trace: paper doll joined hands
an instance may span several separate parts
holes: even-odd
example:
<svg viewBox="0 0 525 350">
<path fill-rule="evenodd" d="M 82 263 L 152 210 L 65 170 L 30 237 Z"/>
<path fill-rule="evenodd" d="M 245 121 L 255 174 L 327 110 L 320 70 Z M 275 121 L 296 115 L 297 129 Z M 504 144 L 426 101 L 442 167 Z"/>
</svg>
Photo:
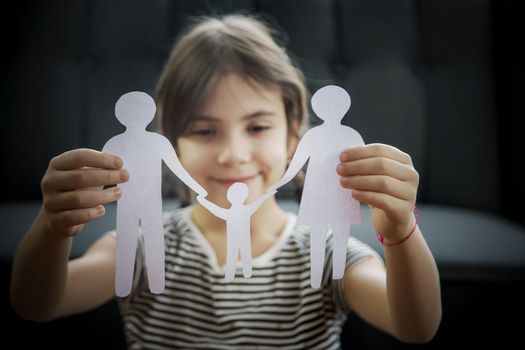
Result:
<svg viewBox="0 0 525 350">
<path fill-rule="evenodd" d="M 346 261 L 346 247 L 351 224 L 362 224 L 361 210 L 359 202 L 352 197 L 351 190 L 344 188 L 340 185 L 340 178 L 336 171 L 340 154 L 345 149 L 364 145 L 363 139 L 357 131 L 341 124 L 342 119 L 351 106 L 351 98 L 345 90 L 338 86 L 330 85 L 320 89 L 313 95 L 311 103 L 315 113 L 324 123 L 307 131 L 298 144 L 297 149 L 289 166 L 282 179 L 269 188 L 269 192 L 273 191 L 290 181 L 309 160 L 297 221 L 298 225 L 309 226 L 310 232 L 311 285 L 315 288 L 319 287 L 321 283 L 324 263 L 326 236 L 327 231 L 331 230 L 333 235 L 333 279 L 339 279 L 343 278 Z"/>
<path fill-rule="evenodd" d="M 206 190 L 193 179 L 182 166 L 174 149 L 168 139 L 157 133 L 146 131 L 146 127 L 154 118 L 156 107 L 153 99 L 146 93 L 137 91 L 124 94 L 117 102 L 115 106 L 115 114 L 117 118 L 126 128 L 125 132 L 115 136 L 106 143 L 102 151 L 116 155 L 122 158 L 124 167 L 129 171 L 130 179 L 127 183 L 119 185 L 123 195 L 117 203 L 117 212 L 116 229 L 117 233 L 116 252 L 116 296 L 126 296 L 131 292 L 133 278 L 139 226 L 143 231 L 145 256 L 149 286 L 152 293 L 161 293 L 164 289 L 165 284 L 164 253 L 164 240 L 162 214 L 161 179 L 161 166 L 163 161 L 174 174 L 188 186 L 200 195 L 207 196 Z"/>
<path fill-rule="evenodd" d="M 250 221 L 251 215 L 270 197 L 277 191 L 268 192 L 250 204 L 246 205 L 244 203 L 249 194 L 249 187 L 244 183 L 238 182 L 231 185 L 227 192 L 227 199 L 233 205 L 228 209 L 222 208 L 209 201 L 202 196 L 197 196 L 197 201 L 216 216 L 226 221 L 227 247 L 225 277 L 225 281 L 229 282 L 234 279 L 238 254 L 239 250 L 243 266 L 243 274 L 245 278 L 250 278 L 252 273 L 251 252 Z"/>
</svg>

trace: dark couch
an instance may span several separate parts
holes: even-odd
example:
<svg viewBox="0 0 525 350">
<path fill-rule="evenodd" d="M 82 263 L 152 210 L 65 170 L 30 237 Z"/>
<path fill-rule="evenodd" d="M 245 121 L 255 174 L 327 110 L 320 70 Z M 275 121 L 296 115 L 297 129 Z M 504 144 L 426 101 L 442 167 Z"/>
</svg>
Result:
<svg viewBox="0 0 525 350">
<path fill-rule="evenodd" d="M 43 324 L 22 321 L 12 312 L 8 297 L 11 263 L 15 248 L 39 208 L 39 183 L 51 157 L 72 148 L 85 147 L 100 149 L 106 140 L 123 130 L 113 115 L 114 102 L 126 91 L 141 90 L 151 93 L 173 42 L 188 15 L 222 13 L 234 10 L 255 11 L 288 33 L 290 48 L 304 70 L 311 91 L 331 82 L 345 87 L 352 95 L 352 106 L 344 121 L 361 133 L 366 143 L 389 143 L 411 154 L 421 179 L 418 197 L 420 224 L 440 269 L 444 307 L 443 321 L 434 341 L 422 347 L 494 345 L 500 347 L 520 341 L 520 318 L 525 310 L 525 202 L 525 190 L 521 183 L 523 118 L 523 76 L 521 43 L 518 1 L 462 0 L 391 1 L 387 0 L 227 1 L 53 1 L 23 1 L 2 12 L 4 52 L 1 102 L 3 127 L 0 142 L 1 186 L 0 219 L 8 224 L 0 239 L 0 316 L 9 336 L 21 345 L 71 347 L 124 347 L 121 323 L 115 301 L 85 314 Z M 344 348 L 400 348 L 409 347 L 370 327 L 351 313 L 342 334 Z M 97 237 L 114 226 L 114 206 L 109 206 L 106 217 L 87 226 L 75 241 L 72 256 L 79 256 Z M 365 209 L 365 223 L 352 232 L 381 252 Z M 176 206 L 173 177 L 165 177 L 165 210 Z M 294 211 L 297 204 L 283 196 L 280 203 Z"/>
</svg>

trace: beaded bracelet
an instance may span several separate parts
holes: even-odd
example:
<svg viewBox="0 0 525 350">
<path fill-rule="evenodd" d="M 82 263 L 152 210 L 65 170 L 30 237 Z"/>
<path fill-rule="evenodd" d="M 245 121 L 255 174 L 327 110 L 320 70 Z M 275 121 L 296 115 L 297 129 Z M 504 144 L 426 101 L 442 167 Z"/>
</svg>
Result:
<svg viewBox="0 0 525 350">
<path fill-rule="evenodd" d="M 415 231 L 416 227 L 417 227 L 419 218 L 418 211 L 417 207 L 414 206 L 414 212 L 416 220 L 414 227 L 411 230 L 406 237 L 405 237 L 399 241 L 394 243 L 388 243 L 384 241 L 384 236 L 379 233 L 377 233 L 377 238 L 379 241 L 383 246 L 387 246 L 389 247 L 398 245 L 408 240 Z"/>
</svg>

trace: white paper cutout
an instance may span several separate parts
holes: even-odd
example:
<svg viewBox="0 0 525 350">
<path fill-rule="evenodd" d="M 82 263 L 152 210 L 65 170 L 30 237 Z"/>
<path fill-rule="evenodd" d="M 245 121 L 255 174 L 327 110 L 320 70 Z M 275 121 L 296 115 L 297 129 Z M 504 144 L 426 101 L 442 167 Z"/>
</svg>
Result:
<svg viewBox="0 0 525 350">
<path fill-rule="evenodd" d="M 310 242 L 311 286 L 318 289 L 321 283 L 324 265 L 326 234 L 329 229 L 333 234 L 333 279 L 339 279 L 343 278 L 346 262 L 346 255 L 348 235 L 352 224 L 362 224 L 362 218 L 360 207 L 360 203 L 351 196 L 351 190 L 340 186 L 340 177 L 336 172 L 336 167 L 340 162 L 339 157 L 341 152 L 346 149 L 364 145 L 364 141 L 358 132 L 351 128 L 341 124 L 341 120 L 349 109 L 351 104 L 350 95 L 342 88 L 331 84 L 318 90 L 313 96 L 311 101 L 314 112 L 324 123 L 307 131 L 301 139 L 291 162 L 283 178 L 269 189 L 269 192 L 287 183 L 298 173 L 305 163 L 309 160 L 298 216 L 297 224 L 310 226 Z"/>
<path fill-rule="evenodd" d="M 126 131 L 110 139 L 104 146 L 102 151 L 119 156 L 123 161 L 123 168 L 127 169 L 130 175 L 129 181 L 119 186 L 122 192 L 122 197 L 117 203 L 117 210 L 116 229 L 117 233 L 116 250 L 116 295 L 120 297 L 126 296 L 131 292 L 133 278 L 139 226 L 143 231 L 146 264 L 149 287 L 151 292 L 158 294 L 163 292 L 165 285 L 164 237 L 162 215 L 161 178 L 161 166 L 163 160 L 170 170 L 188 186 L 201 195 L 206 196 L 207 192 L 187 172 L 181 164 L 169 140 L 160 134 L 146 131 L 146 126 L 153 120 L 156 109 L 154 101 L 147 93 L 136 91 L 127 93 L 120 97 L 115 106 L 115 114 L 118 120 L 126 127 Z"/>
<path fill-rule="evenodd" d="M 225 275 L 225 282 L 230 282 L 234 279 L 235 275 L 238 253 L 239 251 L 243 267 L 243 274 L 245 278 L 250 278 L 252 273 L 251 248 L 250 220 L 251 215 L 270 197 L 277 191 L 268 192 L 246 206 L 244 203 L 249 194 L 249 188 L 245 183 L 237 182 L 230 186 L 227 192 L 227 198 L 232 205 L 229 209 L 222 208 L 202 197 L 198 195 L 197 200 L 205 207 L 216 216 L 226 221 L 227 249 Z"/>
</svg>

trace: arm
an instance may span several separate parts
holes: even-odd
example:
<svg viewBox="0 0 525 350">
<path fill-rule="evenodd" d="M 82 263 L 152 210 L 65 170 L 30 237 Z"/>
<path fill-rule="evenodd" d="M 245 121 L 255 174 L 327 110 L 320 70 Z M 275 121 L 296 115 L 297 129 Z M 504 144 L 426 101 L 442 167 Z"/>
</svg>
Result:
<svg viewBox="0 0 525 350">
<path fill-rule="evenodd" d="M 206 208 L 216 216 L 224 220 L 226 220 L 226 219 L 228 215 L 228 210 L 220 207 L 204 198 L 204 197 L 199 195 L 196 199 L 202 205 Z"/>
<path fill-rule="evenodd" d="M 421 343 L 430 341 L 437 331 L 441 318 L 441 302 L 439 276 L 434 259 L 418 227 L 411 237 L 399 245 L 384 248 L 386 270 L 377 259 L 368 259 L 359 263 L 345 273 L 343 284 L 346 299 L 352 308 L 365 319 L 379 328 L 406 342 Z M 341 157 L 341 162 L 336 171 L 342 176 L 341 183 L 343 187 L 353 189 L 354 198 L 371 206 L 373 227 L 384 236 L 386 242 L 393 243 L 403 239 L 416 223 L 411 211 L 415 202 L 419 177 L 413 166 L 409 156 L 393 147 L 379 144 L 374 144 L 347 150 Z"/>
<path fill-rule="evenodd" d="M 271 192 L 267 192 L 258 198 L 252 203 L 248 205 L 248 208 L 251 214 L 253 214 L 268 198 L 274 195 L 274 194 L 278 191 L 274 190 Z"/>
<path fill-rule="evenodd" d="M 311 129 L 303 136 L 298 145 L 291 162 L 287 170 L 281 179 L 276 183 L 269 188 L 267 192 L 272 192 L 292 180 L 301 169 L 304 165 L 310 156 L 309 151 L 309 147 L 308 143 L 310 142 Z"/>
<path fill-rule="evenodd" d="M 97 243 L 81 258 L 68 262 L 73 236 L 81 231 L 83 224 L 93 220 L 104 214 L 103 204 L 114 201 L 120 196 L 116 188 L 101 190 L 102 185 L 126 182 L 128 177 L 127 173 L 120 169 L 123 163 L 119 158 L 92 150 L 81 149 L 67 152 L 52 159 L 42 182 L 43 205 L 34 222 L 19 245 L 14 258 L 10 291 L 13 308 L 22 318 L 38 321 L 48 321 L 58 317 L 84 311 L 102 304 L 114 294 L 114 288 L 112 284 L 114 269 L 113 264 L 114 246 L 106 241 Z"/>
<path fill-rule="evenodd" d="M 171 171 L 182 181 L 190 188 L 198 194 L 207 197 L 207 192 L 200 184 L 195 181 L 182 165 L 176 153 L 171 144 L 168 140 L 164 138 L 163 146 L 165 151 L 163 159 L 166 164 Z"/>
</svg>

